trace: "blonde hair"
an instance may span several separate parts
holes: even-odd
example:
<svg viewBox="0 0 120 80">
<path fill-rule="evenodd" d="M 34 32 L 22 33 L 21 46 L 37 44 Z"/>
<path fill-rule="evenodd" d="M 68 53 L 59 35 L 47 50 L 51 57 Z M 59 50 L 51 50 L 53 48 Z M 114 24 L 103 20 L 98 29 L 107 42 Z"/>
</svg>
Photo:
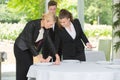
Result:
<svg viewBox="0 0 120 80">
<path fill-rule="evenodd" d="M 42 15 L 42 19 L 45 20 L 51 20 L 56 21 L 56 16 L 52 13 L 48 12 L 50 13 L 46 13 Z"/>
</svg>

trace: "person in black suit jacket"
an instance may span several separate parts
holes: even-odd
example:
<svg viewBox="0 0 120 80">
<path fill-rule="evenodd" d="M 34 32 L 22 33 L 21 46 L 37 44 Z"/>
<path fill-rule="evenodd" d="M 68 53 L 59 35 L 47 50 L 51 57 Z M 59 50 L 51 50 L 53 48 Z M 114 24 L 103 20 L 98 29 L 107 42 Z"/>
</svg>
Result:
<svg viewBox="0 0 120 80">
<path fill-rule="evenodd" d="M 51 40 L 49 36 L 48 35 L 49 27 L 50 29 L 55 22 L 55 16 L 51 13 L 47 13 L 43 15 L 42 19 L 39 19 L 28 22 L 25 27 L 21 33 L 15 41 L 14 48 L 14 53 L 16 60 L 16 80 L 27 80 L 27 77 L 26 77 L 28 70 L 31 64 L 32 66 L 33 62 L 33 56 L 35 56 L 39 55 L 39 53 L 41 49 L 44 44 L 44 40 L 45 42 L 47 41 L 48 46 L 54 54 L 52 55 L 55 55 L 55 51 L 56 53 L 54 46 L 54 45 Z M 41 61 L 44 62 L 44 58 L 43 60 L 41 56 Z M 49 56 L 48 58 L 50 61 L 51 57 L 51 56 Z M 57 57 L 57 54 L 56 55 Z"/>
<path fill-rule="evenodd" d="M 56 14 L 57 6 L 57 2 L 56 1 L 50 0 L 48 3 L 48 12 L 50 12 L 54 14 L 55 16 Z M 58 23 L 58 17 L 56 15 L 56 22 L 53 26 L 49 31 L 49 34 L 51 38 L 53 43 L 55 42 L 55 33 L 58 27 L 57 21 Z M 50 59 L 47 59 L 50 54 L 51 52 L 52 54 L 51 49 L 50 51 L 47 45 L 47 42 L 42 48 L 42 50 L 43 58 L 47 60 L 46 61 Z M 60 46 L 61 46 L 60 44 L 59 49 L 59 55 L 61 58 L 61 52 L 62 54 L 61 50 Z M 55 56 L 53 56 L 52 61 L 55 61 L 56 60 Z"/>
<path fill-rule="evenodd" d="M 92 46 L 89 42 L 81 27 L 80 23 L 78 19 L 74 19 L 74 21 L 72 15 L 68 10 L 64 9 L 61 9 L 59 13 L 59 18 L 58 16 L 59 20 L 60 28 L 58 29 L 56 34 L 55 37 L 55 46 L 57 51 L 58 51 L 58 47 L 62 42 L 62 50 L 63 60 L 70 59 L 84 61 L 86 60 L 85 56 L 84 47 L 84 43 L 88 48 L 92 48 Z"/>
</svg>

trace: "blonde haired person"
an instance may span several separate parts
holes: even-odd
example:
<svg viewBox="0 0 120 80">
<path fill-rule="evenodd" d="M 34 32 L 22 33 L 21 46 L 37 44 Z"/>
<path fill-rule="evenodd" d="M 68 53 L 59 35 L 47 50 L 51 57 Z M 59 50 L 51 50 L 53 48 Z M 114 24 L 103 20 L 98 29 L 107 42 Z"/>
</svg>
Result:
<svg viewBox="0 0 120 80">
<path fill-rule="evenodd" d="M 55 50 L 52 42 L 51 41 L 50 37 L 47 34 L 49 30 L 55 22 L 56 20 L 54 19 L 56 19 L 54 15 L 51 13 L 47 13 L 43 15 L 42 19 L 33 20 L 27 23 L 23 30 L 15 41 L 14 48 L 14 53 L 16 61 L 16 80 L 27 80 L 27 77 L 26 77 L 28 70 L 31 64 L 32 66 L 33 62 L 33 56 L 38 56 L 39 54 L 39 52 L 44 44 L 44 41 L 47 40 L 49 48 L 52 49 L 52 50 L 55 56 L 55 51 L 53 50 Z M 51 58 L 50 55 L 48 59 Z M 57 58 L 57 53 L 56 56 Z"/>
</svg>

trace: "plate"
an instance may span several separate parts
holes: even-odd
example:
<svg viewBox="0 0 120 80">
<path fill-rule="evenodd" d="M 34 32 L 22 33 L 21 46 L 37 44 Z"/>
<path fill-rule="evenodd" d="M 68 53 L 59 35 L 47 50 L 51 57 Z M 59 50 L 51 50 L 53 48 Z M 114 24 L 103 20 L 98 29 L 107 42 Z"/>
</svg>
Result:
<svg viewBox="0 0 120 80">
<path fill-rule="evenodd" d="M 114 64 L 119 65 L 120 65 L 120 59 L 114 59 L 113 62 Z"/>
<path fill-rule="evenodd" d="M 52 63 L 36 63 L 35 65 L 42 66 L 46 66 L 54 64 Z"/>
<path fill-rule="evenodd" d="M 107 66 L 107 68 L 118 69 L 120 69 L 120 65 L 111 65 Z"/>
<path fill-rule="evenodd" d="M 113 62 L 107 61 L 97 61 L 96 64 L 110 64 L 108 65 L 113 64 Z"/>
<path fill-rule="evenodd" d="M 80 63 L 80 61 L 78 60 L 64 60 L 61 62 L 66 63 Z"/>
</svg>

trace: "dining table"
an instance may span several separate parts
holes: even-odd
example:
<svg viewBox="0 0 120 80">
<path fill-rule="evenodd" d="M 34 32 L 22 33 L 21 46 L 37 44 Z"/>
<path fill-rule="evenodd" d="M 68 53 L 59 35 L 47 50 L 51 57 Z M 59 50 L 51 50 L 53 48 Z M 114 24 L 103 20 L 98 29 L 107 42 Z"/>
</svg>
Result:
<svg viewBox="0 0 120 80">
<path fill-rule="evenodd" d="M 28 80 L 120 80 L 120 64 L 115 64 L 112 62 L 108 61 L 104 61 L 88 62 L 83 62 L 72 60 L 65 60 L 67 61 L 63 61 L 58 65 L 54 65 L 53 62 L 45 63 L 36 63 L 30 66 L 29 70 L 27 74 Z"/>
</svg>

